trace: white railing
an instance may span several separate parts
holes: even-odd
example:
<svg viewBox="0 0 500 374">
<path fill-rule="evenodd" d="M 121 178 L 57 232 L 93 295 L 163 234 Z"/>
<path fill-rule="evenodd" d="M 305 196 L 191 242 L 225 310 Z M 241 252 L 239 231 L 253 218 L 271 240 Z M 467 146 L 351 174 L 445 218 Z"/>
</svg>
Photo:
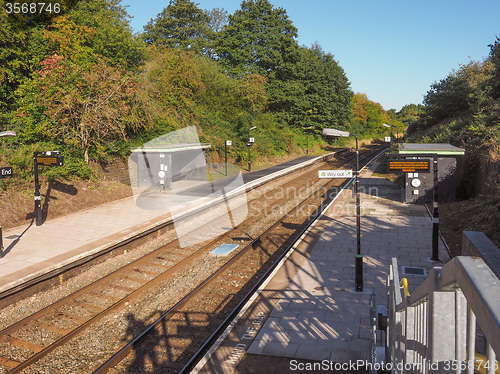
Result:
<svg viewBox="0 0 500 374">
<path fill-rule="evenodd" d="M 386 361 L 394 373 L 486 373 L 491 374 L 500 372 L 496 358 L 500 356 L 500 281 L 485 263 L 479 258 L 458 256 L 440 268 L 434 268 L 430 270 L 428 278 L 410 295 L 402 296 L 397 262 L 396 258 L 391 259 L 387 285 L 388 307 L 388 319 L 386 349 Z"/>
</svg>

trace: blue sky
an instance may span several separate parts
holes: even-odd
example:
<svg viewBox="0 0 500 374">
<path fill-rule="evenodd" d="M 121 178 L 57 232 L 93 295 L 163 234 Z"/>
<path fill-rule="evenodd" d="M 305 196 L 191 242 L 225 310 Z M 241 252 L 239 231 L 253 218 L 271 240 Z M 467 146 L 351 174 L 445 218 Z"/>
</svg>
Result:
<svg viewBox="0 0 500 374">
<path fill-rule="evenodd" d="M 422 0 L 418 1 L 400 0 L 269 0 L 274 6 L 284 8 L 292 22 L 298 29 L 298 44 L 308 46 L 317 41 L 325 51 L 331 53 L 345 71 L 354 92 L 366 93 L 370 99 L 381 104 L 386 109 L 399 109 L 409 103 L 419 104 L 433 82 L 443 79 L 454 69 L 473 60 L 482 60 L 489 54 L 489 47 L 500 34 L 500 0 L 465 1 L 461 0 Z M 127 11 L 132 16 L 131 25 L 134 31 L 142 32 L 145 24 L 169 4 L 169 0 L 122 0 L 122 5 L 128 6 Z M 223 8 L 231 13 L 240 8 L 241 0 L 194 0 L 201 9 Z"/>
</svg>

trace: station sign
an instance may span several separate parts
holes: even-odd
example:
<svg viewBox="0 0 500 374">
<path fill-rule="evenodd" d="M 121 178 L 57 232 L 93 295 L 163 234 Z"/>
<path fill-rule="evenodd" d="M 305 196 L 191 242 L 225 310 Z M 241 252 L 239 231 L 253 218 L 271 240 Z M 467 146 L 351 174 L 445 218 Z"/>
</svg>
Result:
<svg viewBox="0 0 500 374">
<path fill-rule="evenodd" d="M 431 163 L 429 159 L 389 159 L 387 162 L 389 172 L 401 172 L 405 173 L 424 172 L 430 173 L 431 169 L 430 167 Z"/>
<path fill-rule="evenodd" d="M 226 140 L 226 146 L 231 146 L 232 145 L 232 141 L 230 140 Z"/>
<path fill-rule="evenodd" d="M 318 170 L 318 176 L 320 179 L 329 178 L 352 178 L 353 176 L 353 171 L 351 170 Z"/>
<path fill-rule="evenodd" d="M 13 176 L 13 168 L 11 167 L 0 167 L 0 178 L 9 178 Z"/>
</svg>

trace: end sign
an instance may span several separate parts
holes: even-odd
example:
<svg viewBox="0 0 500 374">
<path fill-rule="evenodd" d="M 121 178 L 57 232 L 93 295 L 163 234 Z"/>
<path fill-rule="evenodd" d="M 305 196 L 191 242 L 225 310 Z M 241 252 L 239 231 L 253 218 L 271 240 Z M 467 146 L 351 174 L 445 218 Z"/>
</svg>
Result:
<svg viewBox="0 0 500 374">
<path fill-rule="evenodd" d="M 13 168 L 11 167 L 1 167 L 0 170 L 0 178 L 9 178 L 13 176 Z"/>
</svg>

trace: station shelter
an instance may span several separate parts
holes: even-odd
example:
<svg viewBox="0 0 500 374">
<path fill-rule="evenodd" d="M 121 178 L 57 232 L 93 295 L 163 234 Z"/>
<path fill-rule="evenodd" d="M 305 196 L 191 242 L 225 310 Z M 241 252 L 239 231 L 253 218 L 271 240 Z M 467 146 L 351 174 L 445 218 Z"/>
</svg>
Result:
<svg viewBox="0 0 500 374">
<path fill-rule="evenodd" d="M 207 168 L 205 154 L 206 149 L 210 148 L 210 144 L 206 143 L 197 143 L 193 144 L 153 145 L 131 149 L 130 161 L 133 161 L 135 170 L 130 170 L 130 175 L 136 176 L 137 181 L 131 181 L 133 185 L 140 187 L 157 186 L 168 190 L 172 190 L 172 183 L 178 180 L 205 181 L 206 179 Z"/>
</svg>

